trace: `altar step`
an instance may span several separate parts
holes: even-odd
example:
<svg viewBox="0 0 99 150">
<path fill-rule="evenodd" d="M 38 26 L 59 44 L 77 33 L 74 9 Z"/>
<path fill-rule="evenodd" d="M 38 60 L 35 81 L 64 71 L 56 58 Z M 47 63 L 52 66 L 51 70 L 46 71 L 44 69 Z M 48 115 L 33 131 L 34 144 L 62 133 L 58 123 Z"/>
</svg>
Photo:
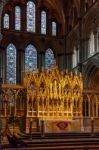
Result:
<svg viewBox="0 0 99 150">
<path fill-rule="evenodd" d="M 35 149 L 40 150 L 79 150 L 77 149 L 82 150 L 97 150 L 95 149 L 99 150 L 99 134 L 94 135 L 90 135 L 90 137 L 88 137 L 89 135 L 89 133 L 86 133 L 87 138 L 86 136 L 85 138 L 83 134 L 82 133 L 82 137 L 78 138 L 79 134 L 78 133 L 74 134 L 73 132 L 73 136 L 77 136 L 77 138 L 73 137 L 69 135 L 70 136 L 68 139 L 66 135 L 66 138 L 60 138 L 63 136 L 60 134 L 61 137 L 59 138 L 60 137 L 56 138 L 58 137 L 50 138 L 40 137 L 41 135 L 39 134 L 35 134 L 35 136 L 40 136 L 38 137 L 40 138 L 37 138 L 29 139 L 29 135 L 26 134 L 27 137 L 19 138 L 18 140 L 22 143 L 24 143 L 16 148 L 10 145 L 7 148 L 6 145 L 3 145 L 3 149 L 6 150 L 10 150 L 14 149 L 14 150 L 18 148 L 18 150 L 21 149 L 28 150 L 26 149 L 33 150 L 37 150 Z M 53 137 L 53 134 L 52 135 Z"/>
<path fill-rule="evenodd" d="M 77 138 L 75 139 L 84 138 L 91 138 L 93 136 L 97 138 L 99 138 L 99 133 L 91 133 L 87 132 L 89 133 L 42 133 L 44 134 L 38 133 L 32 133 L 32 135 L 24 133 L 19 133 L 19 135 L 20 137 L 25 139 L 26 138 L 30 138 L 28 137 L 32 136 L 32 139 L 43 139 L 41 138 L 46 139 L 69 139 L 67 138 L 71 139 L 75 138 L 73 139 Z"/>
<path fill-rule="evenodd" d="M 4 150 L 18 150 L 16 149 L 21 150 L 99 150 L 99 139 L 97 138 L 89 138 L 91 139 L 85 138 L 87 139 L 52 139 L 48 140 L 44 139 L 40 140 L 24 140 L 24 141 L 26 145 L 27 146 L 20 147 L 14 148 L 16 147 L 7 147 L 9 148 L 3 147 Z"/>
<path fill-rule="evenodd" d="M 3 150 L 99 150 L 99 146 L 94 145 L 88 146 L 87 147 L 83 145 L 81 146 L 75 146 L 75 147 L 71 145 L 72 146 L 60 146 L 56 147 L 58 146 L 52 147 L 44 147 L 42 148 L 38 147 L 34 148 L 32 147 L 28 147 L 26 148 L 27 147 L 23 148 L 7 148 Z"/>
</svg>

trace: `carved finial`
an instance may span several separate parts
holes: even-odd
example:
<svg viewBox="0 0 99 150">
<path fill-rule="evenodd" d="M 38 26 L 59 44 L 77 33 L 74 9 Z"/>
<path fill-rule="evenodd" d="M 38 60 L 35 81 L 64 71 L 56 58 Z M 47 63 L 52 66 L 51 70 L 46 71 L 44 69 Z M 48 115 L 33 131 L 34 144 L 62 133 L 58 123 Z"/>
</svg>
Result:
<svg viewBox="0 0 99 150">
<path fill-rule="evenodd" d="M 73 75 L 73 73 L 71 71 L 70 74 L 71 78 Z"/>
<path fill-rule="evenodd" d="M 66 74 L 68 74 L 68 69 L 66 69 Z"/>
<path fill-rule="evenodd" d="M 44 67 L 42 67 L 42 74 L 44 71 Z"/>
<path fill-rule="evenodd" d="M 78 73 L 76 69 L 75 71 L 75 75 L 79 74 Z"/>
<path fill-rule="evenodd" d="M 82 76 L 81 71 L 79 75 L 81 79 Z"/>
</svg>

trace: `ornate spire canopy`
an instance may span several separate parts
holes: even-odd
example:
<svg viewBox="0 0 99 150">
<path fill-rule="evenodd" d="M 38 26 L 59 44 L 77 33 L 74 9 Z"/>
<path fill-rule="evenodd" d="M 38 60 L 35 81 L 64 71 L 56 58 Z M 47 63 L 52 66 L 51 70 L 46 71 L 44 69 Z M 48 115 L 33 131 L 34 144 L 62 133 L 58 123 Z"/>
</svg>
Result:
<svg viewBox="0 0 99 150">
<path fill-rule="evenodd" d="M 26 72 L 25 74 L 24 81 L 24 85 L 27 89 L 28 103 L 27 107 L 28 113 L 27 111 L 27 116 L 38 117 L 43 117 L 46 119 L 50 119 L 54 117 L 54 118 L 59 119 L 59 118 L 62 119 L 62 117 L 67 117 L 67 119 L 69 115 L 70 117 L 77 116 L 82 116 L 82 97 L 83 85 L 82 76 L 80 75 L 75 74 L 71 73 L 69 74 L 66 70 L 66 72 L 59 71 L 56 66 L 54 66 L 51 71 L 44 72 L 44 70 L 43 68 L 41 72 Z M 76 106 L 76 110 L 75 108 Z"/>
</svg>

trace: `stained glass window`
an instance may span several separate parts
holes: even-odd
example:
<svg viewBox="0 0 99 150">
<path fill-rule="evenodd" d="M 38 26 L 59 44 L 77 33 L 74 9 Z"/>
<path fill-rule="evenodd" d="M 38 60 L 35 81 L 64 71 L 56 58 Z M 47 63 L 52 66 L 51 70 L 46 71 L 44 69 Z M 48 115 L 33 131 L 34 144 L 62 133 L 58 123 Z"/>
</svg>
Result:
<svg viewBox="0 0 99 150">
<path fill-rule="evenodd" d="M 53 21 L 52 24 L 52 35 L 55 36 L 56 36 L 56 22 Z"/>
<path fill-rule="evenodd" d="M 35 32 L 35 4 L 31 1 L 30 0 L 27 4 L 27 31 L 31 32 Z"/>
<path fill-rule="evenodd" d="M 9 44 L 7 48 L 7 56 L 6 54 L 7 60 L 7 64 L 6 75 L 6 79 L 7 83 L 15 84 L 16 82 L 16 48 L 13 44 Z"/>
<path fill-rule="evenodd" d="M 52 65 L 55 63 L 54 54 L 53 52 L 50 48 L 46 50 L 45 55 L 45 67 L 46 71 L 47 69 L 51 69 Z"/>
<path fill-rule="evenodd" d="M 4 27 L 5 29 L 9 29 L 9 16 L 10 15 L 6 14 L 4 16 Z"/>
<path fill-rule="evenodd" d="M 41 34 L 46 34 L 46 13 L 47 12 L 43 11 L 41 13 Z"/>
<path fill-rule="evenodd" d="M 34 72 L 37 68 L 37 52 L 36 48 L 32 45 L 31 44 L 27 46 L 25 50 L 25 70 L 29 70 L 30 71 L 34 70 Z"/>
<path fill-rule="evenodd" d="M 15 30 L 21 30 L 21 10 L 19 6 L 16 6 L 15 9 Z"/>
</svg>

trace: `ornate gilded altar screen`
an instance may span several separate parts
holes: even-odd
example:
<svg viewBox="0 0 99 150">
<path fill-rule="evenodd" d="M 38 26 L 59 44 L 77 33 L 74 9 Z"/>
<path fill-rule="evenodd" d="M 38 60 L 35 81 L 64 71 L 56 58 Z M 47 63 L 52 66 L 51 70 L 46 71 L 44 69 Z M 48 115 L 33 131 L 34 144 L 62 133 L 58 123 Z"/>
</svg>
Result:
<svg viewBox="0 0 99 150">
<path fill-rule="evenodd" d="M 11 115 L 17 116 L 19 117 L 24 115 L 25 113 L 25 104 L 26 98 L 25 100 L 26 96 L 26 89 L 24 89 L 24 87 L 18 85 L 10 84 L 2 84 L 2 86 L 0 96 L 0 117 L 9 117 Z"/>
<path fill-rule="evenodd" d="M 27 89 L 27 117 L 35 117 L 41 119 L 47 120 L 52 119 L 50 120 L 57 119 L 66 119 L 76 117 L 82 117 L 82 97 L 83 83 L 81 74 L 77 75 L 78 74 L 70 74 L 67 72 L 61 72 L 56 68 L 58 67 L 54 67 L 51 71 L 45 72 L 44 72 L 43 68 L 41 72 L 35 71 L 37 72 L 26 72 L 25 74 L 24 81 L 24 85 Z"/>
</svg>

